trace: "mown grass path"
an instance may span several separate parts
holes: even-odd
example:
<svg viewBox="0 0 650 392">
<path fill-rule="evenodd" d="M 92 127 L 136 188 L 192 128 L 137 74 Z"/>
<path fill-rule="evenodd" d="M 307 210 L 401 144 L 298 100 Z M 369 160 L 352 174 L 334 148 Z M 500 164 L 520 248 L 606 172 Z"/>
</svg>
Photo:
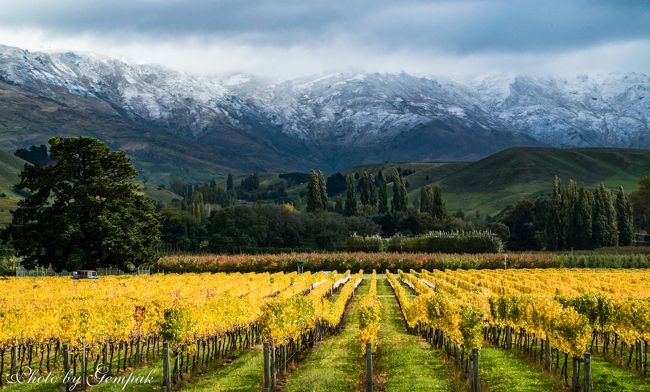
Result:
<svg viewBox="0 0 650 392">
<path fill-rule="evenodd" d="M 369 281 L 365 278 L 363 282 L 358 288 L 348 310 L 343 327 L 339 333 L 327 338 L 312 350 L 306 354 L 295 370 L 289 377 L 283 391 L 293 392 L 312 391 L 316 392 L 337 391 L 345 392 L 358 390 L 361 374 L 364 370 L 362 361 L 360 343 L 358 337 L 358 311 L 359 297 L 367 293 L 369 286 Z"/>
<path fill-rule="evenodd" d="M 506 391 L 522 392 L 529 391 L 533 392 L 542 391 L 557 391 L 557 388 L 548 377 L 532 365 L 517 357 L 515 353 L 509 351 L 491 347 L 483 347 L 480 352 L 479 367 L 480 365 L 480 376 L 483 383 L 488 387 L 489 391 Z"/>
<path fill-rule="evenodd" d="M 376 366 L 380 373 L 383 380 L 383 389 L 387 392 L 447 391 L 453 390 L 451 374 L 437 352 L 433 351 L 425 341 L 407 332 L 395 297 L 386 279 L 378 279 L 378 294 L 382 307 L 382 319 L 379 334 L 379 353 Z"/>
<path fill-rule="evenodd" d="M 251 350 L 242 352 L 230 362 L 222 365 L 216 369 L 197 376 L 192 379 L 189 384 L 182 387 L 181 391 L 204 392 L 252 392 L 260 390 L 263 382 L 263 357 L 261 345 Z"/>
<path fill-rule="evenodd" d="M 646 378 L 628 369 L 623 368 L 613 363 L 608 361 L 600 355 L 592 355 L 592 382 L 594 392 L 634 392 L 638 391 L 643 392 L 650 392 L 650 377 Z"/>
</svg>

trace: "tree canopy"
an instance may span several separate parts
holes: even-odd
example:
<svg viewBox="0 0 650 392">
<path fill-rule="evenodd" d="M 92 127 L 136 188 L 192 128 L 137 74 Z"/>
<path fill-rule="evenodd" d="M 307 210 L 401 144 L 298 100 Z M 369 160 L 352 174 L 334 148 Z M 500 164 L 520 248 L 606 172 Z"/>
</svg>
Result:
<svg viewBox="0 0 650 392">
<path fill-rule="evenodd" d="M 71 138 L 52 138 L 49 142 L 51 156 L 55 163 L 47 167 L 26 166 L 21 174 L 21 180 L 17 187 L 28 192 L 28 196 L 19 202 L 11 223 L 3 232 L 3 238 L 13 246 L 26 268 L 32 268 L 36 266 L 51 267 L 58 271 L 63 270 L 93 269 L 110 266 L 129 269 L 155 260 L 155 247 L 160 243 L 160 220 L 153 203 L 138 192 L 138 186 L 133 182 L 137 172 L 124 152 L 112 152 L 107 145 L 91 137 L 75 137 Z"/>
</svg>

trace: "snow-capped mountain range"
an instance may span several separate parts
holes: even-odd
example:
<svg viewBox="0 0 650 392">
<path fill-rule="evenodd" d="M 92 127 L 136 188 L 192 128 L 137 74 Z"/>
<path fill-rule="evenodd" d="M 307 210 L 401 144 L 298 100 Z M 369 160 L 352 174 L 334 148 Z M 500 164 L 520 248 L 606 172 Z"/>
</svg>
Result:
<svg viewBox="0 0 650 392">
<path fill-rule="evenodd" d="M 542 145 L 561 147 L 650 147 L 650 77 L 639 73 L 579 76 L 571 78 L 528 76 L 507 76 L 460 79 L 415 76 L 408 74 L 330 74 L 275 81 L 244 75 L 209 77 L 189 75 L 154 65 L 140 65 L 93 54 L 31 52 L 0 45 L 0 148 L 9 150 L 43 141 L 57 133 L 72 134 L 91 133 L 131 152 L 137 160 L 157 162 L 174 154 L 168 165 L 182 159 L 178 151 L 194 152 L 192 159 L 205 160 L 219 167 L 263 170 L 320 168 L 331 171 L 356 163 L 389 160 L 455 160 L 474 159 L 511 146 Z"/>
</svg>

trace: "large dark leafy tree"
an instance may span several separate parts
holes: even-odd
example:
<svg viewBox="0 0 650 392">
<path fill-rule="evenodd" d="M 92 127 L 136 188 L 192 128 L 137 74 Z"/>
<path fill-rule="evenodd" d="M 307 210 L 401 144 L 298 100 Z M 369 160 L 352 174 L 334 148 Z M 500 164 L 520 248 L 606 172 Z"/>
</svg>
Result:
<svg viewBox="0 0 650 392">
<path fill-rule="evenodd" d="M 13 212 L 13 221 L 3 232 L 4 237 L 14 248 L 23 261 L 24 267 L 51 266 L 56 270 L 73 270 L 112 266 L 128 269 L 154 260 L 156 247 L 160 240 L 160 220 L 152 201 L 137 192 L 137 185 L 133 182 L 137 172 L 124 152 L 112 152 L 103 142 L 87 137 L 71 138 L 54 138 L 50 140 L 51 157 L 57 162 L 48 167 L 26 166 L 22 173 L 18 188 L 28 191 L 29 195 L 18 204 L 18 209 Z"/>
</svg>

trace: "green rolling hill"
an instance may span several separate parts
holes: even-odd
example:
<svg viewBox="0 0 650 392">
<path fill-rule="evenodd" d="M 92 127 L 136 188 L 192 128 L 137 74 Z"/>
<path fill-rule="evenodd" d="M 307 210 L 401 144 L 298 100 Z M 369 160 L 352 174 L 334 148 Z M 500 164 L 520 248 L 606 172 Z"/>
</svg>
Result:
<svg viewBox="0 0 650 392">
<path fill-rule="evenodd" d="M 16 203 L 22 197 L 12 189 L 19 181 L 19 175 L 27 161 L 25 161 L 9 153 L 0 150 L 0 226 L 9 222 L 11 219 L 10 211 L 16 207 Z"/>
<path fill-rule="evenodd" d="M 15 192 L 13 188 L 19 181 L 19 175 L 24 166 L 27 162 L 7 152 L 0 151 L 0 193 L 4 194 L 6 199 L 20 199 L 20 195 Z"/>
<path fill-rule="evenodd" d="M 639 177 L 650 174 L 650 150 L 600 148 L 578 149 L 526 148 L 515 148 L 505 150 L 473 163 L 465 165 L 443 177 L 430 182 L 435 185 L 439 185 L 443 188 L 448 208 L 452 210 L 460 208 L 471 213 L 478 211 L 482 214 L 494 214 L 523 197 L 539 195 L 550 191 L 553 179 L 556 175 L 566 181 L 571 178 L 579 183 L 591 187 L 601 182 L 613 189 L 622 184 L 628 193 L 637 190 Z M 419 199 L 419 188 L 408 190 L 411 201 Z"/>
<path fill-rule="evenodd" d="M 406 174 L 407 188 L 409 199 L 414 205 L 419 205 L 420 188 L 426 185 L 438 185 L 442 187 L 446 204 L 450 211 L 461 209 L 467 214 L 474 214 L 477 210 L 482 215 L 493 215 L 525 196 L 536 196 L 550 192 L 554 176 L 558 175 L 565 182 L 572 178 L 580 184 L 592 187 L 602 182 L 612 189 L 622 185 L 628 193 L 637 190 L 639 177 L 650 174 L 650 150 L 603 148 L 573 149 L 538 148 L 512 148 L 497 153 L 476 162 L 392 162 L 355 166 L 341 172 L 345 175 L 367 171 L 375 175 L 382 170 L 389 179 L 398 167 Z M 299 208 L 303 206 L 298 196 L 306 192 L 306 184 L 287 188 L 288 196 L 296 201 Z M 261 183 L 267 185 L 281 180 L 276 173 L 260 173 Z M 235 184 L 239 183 L 245 176 L 235 176 Z M 219 185 L 225 187 L 225 181 L 220 181 Z M 393 188 L 389 186 L 389 197 Z"/>
</svg>

